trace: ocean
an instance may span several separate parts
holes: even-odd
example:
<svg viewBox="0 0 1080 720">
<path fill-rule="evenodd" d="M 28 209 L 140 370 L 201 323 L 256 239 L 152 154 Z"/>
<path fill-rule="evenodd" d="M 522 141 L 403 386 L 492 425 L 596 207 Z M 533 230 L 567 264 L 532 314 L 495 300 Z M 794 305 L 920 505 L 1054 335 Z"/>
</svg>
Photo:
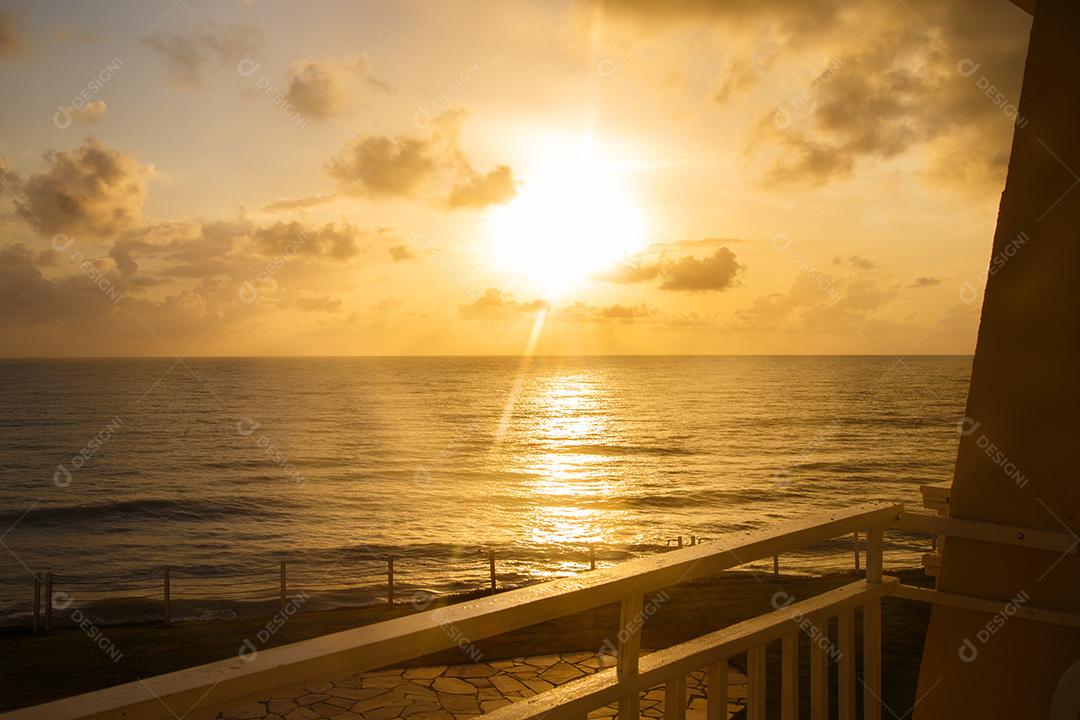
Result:
<svg viewBox="0 0 1080 720">
<path fill-rule="evenodd" d="M 70 607 L 95 607 L 104 621 L 150 618 L 159 613 L 163 568 L 169 565 L 176 618 L 227 618 L 278 596 L 281 561 L 286 562 L 289 594 L 301 591 L 321 606 L 371 603 L 386 598 L 386 556 L 394 555 L 397 598 L 472 590 L 488 584 L 488 551 L 495 550 L 497 582 L 507 587 L 583 571 L 592 547 L 601 566 L 676 546 L 694 536 L 708 541 L 816 512 L 871 501 L 896 501 L 919 507 L 919 485 L 951 479 L 970 371 L 971 357 L 518 357 L 0 360 L 0 619 L 25 622 L 33 596 L 33 576 L 50 572 Z M 783 572 L 813 573 L 852 568 L 850 539 L 781 557 Z M 888 533 L 885 563 L 911 567 L 930 546 L 926 537 Z"/>
</svg>

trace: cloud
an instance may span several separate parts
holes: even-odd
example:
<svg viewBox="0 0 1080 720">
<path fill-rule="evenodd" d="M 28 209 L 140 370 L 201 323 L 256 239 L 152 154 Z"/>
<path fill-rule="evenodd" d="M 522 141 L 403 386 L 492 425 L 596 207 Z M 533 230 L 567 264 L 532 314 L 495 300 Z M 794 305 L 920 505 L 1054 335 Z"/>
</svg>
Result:
<svg viewBox="0 0 1080 720">
<path fill-rule="evenodd" d="M 714 247 L 720 240 L 715 238 L 655 245 L 644 257 L 631 258 L 601 278 L 612 282 L 628 284 L 650 282 L 660 278 L 660 289 L 672 291 L 721 291 L 733 285 L 738 274 L 743 268 L 732 251 L 726 247 L 719 247 L 712 254 L 701 259 L 688 255 L 674 260 L 668 259 L 665 247 Z M 646 257 L 660 248 L 660 258 L 653 260 Z"/>
<path fill-rule="evenodd" d="M 415 198 L 430 187 L 447 181 L 451 186 L 447 192 L 447 207 L 479 207 L 496 202 L 505 202 L 516 193 L 512 171 L 508 166 L 502 165 L 483 175 L 473 168 L 460 146 L 461 124 L 467 112 L 462 107 L 448 109 L 430 122 L 431 134 L 425 137 L 401 135 L 392 138 L 381 135 L 360 135 L 347 144 L 324 165 L 328 173 L 340 182 L 345 190 L 363 196 L 377 198 Z"/>
<path fill-rule="evenodd" d="M 96 124 L 105 114 L 107 110 L 107 106 L 104 101 L 100 100 L 90 102 L 78 108 L 67 106 L 61 108 L 63 112 L 74 121 L 85 124 Z"/>
<path fill-rule="evenodd" d="M 0 58 L 9 58 L 17 56 L 20 52 L 22 48 L 22 36 L 20 27 L 16 17 L 12 14 L 6 11 L 0 10 Z"/>
<path fill-rule="evenodd" d="M 723 290 L 731 286 L 742 267 L 737 261 L 734 253 L 726 248 L 720 248 L 712 255 L 700 260 L 689 256 L 664 266 L 662 272 L 663 280 L 660 287 L 665 290 L 692 291 L 716 291 Z"/>
<path fill-rule="evenodd" d="M 390 85 L 375 76 L 371 63 L 366 55 L 355 58 L 347 58 L 312 60 L 303 60 L 296 63 L 291 70 L 286 98 L 302 115 L 318 119 L 324 119 L 345 114 L 349 111 L 350 86 L 355 79 L 359 79 L 368 87 L 389 93 Z"/>
<path fill-rule="evenodd" d="M 347 223 L 339 228 L 333 224 L 325 224 L 321 228 L 309 227 L 296 221 L 287 223 L 279 222 L 266 227 L 255 228 L 252 233 L 252 238 L 260 253 L 269 257 L 294 254 L 338 260 L 349 260 L 360 253 L 359 240 L 365 233 Z"/>
<path fill-rule="evenodd" d="M 222 25 L 210 21 L 196 31 L 183 35 L 166 35 L 154 32 L 142 38 L 140 42 L 166 59 L 169 80 L 178 87 L 195 88 L 201 85 L 206 66 L 215 59 L 219 67 L 234 72 L 236 65 L 240 60 L 253 58 L 259 54 L 264 42 L 263 32 L 256 26 L 242 24 Z"/>
<path fill-rule="evenodd" d="M 834 264 L 841 265 L 849 265 L 859 270 L 868 271 L 875 269 L 877 267 L 875 263 L 864 257 L 852 255 L 846 258 L 840 257 L 834 258 Z"/>
<path fill-rule="evenodd" d="M 107 147 L 94 138 L 88 138 L 79 148 L 68 153 L 50 152 L 44 156 L 46 166 L 43 172 L 32 176 L 23 183 L 18 213 L 42 234 L 63 233 L 108 236 L 133 227 L 141 221 L 141 211 L 146 191 L 146 181 L 153 173 L 152 166 L 139 164 L 132 156 Z"/>
<path fill-rule="evenodd" d="M 883 287 L 873 276 L 858 275 L 845 278 L 829 276 L 823 273 L 799 273 L 786 293 L 776 293 L 760 297 L 749 307 L 735 313 L 735 330 L 755 332 L 802 332 L 811 331 L 844 335 L 860 329 L 869 321 L 875 312 L 886 305 L 896 295 L 895 288 Z"/>
<path fill-rule="evenodd" d="M 407 245 L 396 245 L 389 248 L 389 252 L 394 262 L 408 261 L 416 258 L 415 254 Z"/>
<path fill-rule="evenodd" d="M 294 304 L 301 310 L 307 312 L 335 312 L 342 307 L 342 301 L 338 298 L 332 298 L 328 296 L 305 293 L 299 293 L 294 299 Z"/>
<path fill-rule="evenodd" d="M 957 179 L 957 168 L 946 159 L 959 154 L 965 157 L 962 180 L 999 183 L 1005 169 L 1014 118 L 1001 106 L 1018 102 L 1030 20 L 1024 13 L 1006 2 L 977 8 L 973 3 L 938 3 L 931 0 L 913 0 L 904 12 L 882 14 L 874 2 L 838 22 L 817 43 L 831 58 L 805 86 L 762 118 L 750 143 L 759 148 L 771 145 L 776 149 L 766 180 L 786 184 L 818 185 L 850 175 L 863 160 L 886 161 L 921 147 L 925 152 L 923 171 L 933 180 Z M 854 42 L 846 37 L 861 27 L 872 27 L 873 38 Z M 979 83 L 996 87 L 1005 99 L 1003 105 L 988 98 Z M 971 77 L 960 71 L 962 61 L 979 69 Z"/>
<path fill-rule="evenodd" d="M 909 287 L 916 288 L 921 288 L 930 287 L 938 285 L 942 282 L 941 278 L 934 276 L 921 276 L 916 278 L 910 283 Z"/>
<path fill-rule="evenodd" d="M 481 208 L 494 204 L 506 203 L 518 194 L 512 170 L 509 166 L 501 165 L 486 174 L 473 173 L 457 182 L 452 188 L 447 202 L 451 208 Z"/>
<path fill-rule="evenodd" d="M 297 198 L 287 198 L 267 203 L 259 208 L 260 212 L 272 213 L 313 207 L 330 202 L 339 196 L 335 193 L 324 194 Z"/>
<path fill-rule="evenodd" d="M 536 300 L 529 302 L 517 302 L 497 288 L 488 288 L 483 295 L 471 304 L 460 306 L 461 317 L 468 319 L 492 319 L 506 316 L 510 314 L 519 313 L 537 312 L 548 307 L 548 302 L 541 300 Z"/>
</svg>

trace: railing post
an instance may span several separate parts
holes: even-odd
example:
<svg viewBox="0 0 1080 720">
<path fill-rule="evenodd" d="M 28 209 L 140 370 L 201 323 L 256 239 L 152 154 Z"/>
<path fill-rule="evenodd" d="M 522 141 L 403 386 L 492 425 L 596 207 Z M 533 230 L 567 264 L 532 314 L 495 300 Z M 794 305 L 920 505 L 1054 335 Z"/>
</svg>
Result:
<svg viewBox="0 0 1080 720">
<path fill-rule="evenodd" d="M 868 720 L 881 720 L 881 602 L 879 598 L 863 605 L 863 651 L 864 717 Z M 867 581 L 873 583 L 882 583 L 883 567 L 883 529 L 878 527 L 869 529 L 867 543 Z"/>
<path fill-rule="evenodd" d="M 491 593 L 496 593 L 496 578 L 495 555 L 495 551 L 492 547 L 489 551 L 490 586 Z"/>
<path fill-rule="evenodd" d="M 775 578 L 780 578 L 779 563 L 779 557 L 777 554 L 773 554 L 773 573 Z"/>
<path fill-rule="evenodd" d="M 798 720 L 799 692 L 799 678 L 798 633 L 793 631 L 785 635 L 782 640 L 781 707 L 781 720 Z"/>
<path fill-rule="evenodd" d="M 387 578 L 388 590 L 387 601 L 388 607 L 392 608 L 394 605 L 394 555 L 389 555 L 387 559 Z"/>
<path fill-rule="evenodd" d="M 839 720 L 855 720 L 856 697 L 854 610 L 846 610 L 838 616 L 838 647 L 839 651 L 838 684 L 838 700 Z"/>
<path fill-rule="evenodd" d="M 51 631 L 52 621 L 52 608 L 53 594 L 52 590 L 53 582 L 53 574 L 50 572 L 45 575 L 45 610 L 44 631 L 47 633 Z"/>
<path fill-rule="evenodd" d="M 286 579 L 286 562 L 281 560 L 280 565 L 280 605 L 282 609 L 285 607 L 286 601 L 286 592 L 287 588 Z"/>
<path fill-rule="evenodd" d="M 665 720 L 684 720 L 686 716 L 686 677 L 681 674 L 668 680 L 665 686 Z"/>
<path fill-rule="evenodd" d="M 766 720 L 766 657 L 764 645 L 757 645 L 747 650 L 747 672 L 748 682 L 747 711 L 746 716 L 747 720 Z"/>
<path fill-rule="evenodd" d="M 728 659 L 725 657 L 709 666 L 708 670 L 707 691 L 707 720 L 728 720 L 727 710 L 728 690 Z"/>
<path fill-rule="evenodd" d="M 621 604 L 617 654 L 617 674 L 620 684 L 635 679 L 639 672 L 639 660 L 641 641 L 641 627 L 643 615 L 643 594 L 634 594 L 624 599 Z M 640 698 L 636 688 L 619 699 L 619 720 L 638 720 L 640 713 Z"/>
<path fill-rule="evenodd" d="M 595 546 L 590 546 L 590 570 L 596 570 L 596 553 Z"/>
<path fill-rule="evenodd" d="M 164 623 L 168 626 L 172 624 L 171 607 L 170 566 L 165 566 L 163 576 L 163 611 Z"/>
<path fill-rule="evenodd" d="M 811 720 L 828 720 L 829 715 L 828 706 L 828 666 L 826 652 L 820 640 L 822 638 L 827 638 L 828 620 L 824 618 L 814 624 L 819 632 L 818 637 L 811 636 L 810 649 L 810 662 Z"/>
<path fill-rule="evenodd" d="M 859 531 L 855 530 L 853 533 L 853 542 L 854 562 L 855 572 L 857 573 L 861 571 L 860 564 L 859 533 Z"/>
<path fill-rule="evenodd" d="M 683 538 L 680 534 L 677 539 L 677 544 L 678 548 L 682 548 L 683 546 Z"/>
<path fill-rule="evenodd" d="M 39 631 L 40 623 L 41 585 L 41 580 L 36 574 L 34 577 L 34 595 L 33 618 L 33 632 L 36 633 Z"/>
</svg>

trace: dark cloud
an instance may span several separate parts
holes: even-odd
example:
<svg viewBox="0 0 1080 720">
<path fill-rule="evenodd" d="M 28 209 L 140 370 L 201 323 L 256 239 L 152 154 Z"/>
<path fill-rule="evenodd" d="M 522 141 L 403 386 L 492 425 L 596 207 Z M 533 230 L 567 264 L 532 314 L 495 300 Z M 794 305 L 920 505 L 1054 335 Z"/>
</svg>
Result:
<svg viewBox="0 0 1080 720">
<path fill-rule="evenodd" d="M 358 81 L 367 88 L 389 93 L 390 86 L 376 76 L 367 55 L 358 57 L 299 61 L 291 70 L 286 98 L 302 115 L 318 119 L 323 119 L 347 113 L 350 109 L 352 86 Z"/>
<path fill-rule="evenodd" d="M 327 163 L 327 171 L 351 191 L 377 197 L 411 197 L 432 177 L 439 164 L 430 142 L 424 139 L 404 137 L 392 138 L 384 136 L 362 136 L 355 139 Z"/>
<path fill-rule="evenodd" d="M 204 26 L 185 35 L 170 35 L 154 32 L 142 38 L 140 42 L 166 59 L 169 80 L 177 86 L 191 88 L 200 87 L 207 64 L 216 60 L 219 68 L 235 74 L 236 64 L 243 59 L 252 59 L 259 54 L 264 42 L 263 32 L 256 26 L 240 24 L 223 25 L 209 20 Z"/>
<path fill-rule="evenodd" d="M 918 147 L 925 148 L 929 159 L 925 169 L 930 177 L 942 179 L 963 173 L 965 180 L 999 181 L 1004 171 L 1016 112 L 1006 112 L 1007 105 L 1018 103 L 1030 18 L 1010 4 L 938 3 L 931 0 L 914 0 L 897 8 L 871 3 L 861 12 L 854 13 L 820 41 L 831 58 L 801 92 L 762 118 L 754 142 L 759 148 L 765 139 L 777 148 L 767 179 L 784 183 L 819 184 L 851 174 L 861 160 L 889 160 Z M 865 25 L 873 39 L 851 43 L 840 34 L 843 28 L 853 29 Z M 1003 103 L 990 100 L 980 83 L 992 85 L 1002 93 Z M 971 77 L 959 71 L 961 62 L 979 68 Z M 966 158 L 957 169 L 956 155 Z"/>
<path fill-rule="evenodd" d="M 494 319 L 516 313 L 536 312 L 548 308 L 548 302 L 541 300 L 536 300 L 529 302 L 517 302 L 509 295 L 496 288 L 488 288 L 481 297 L 472 303 L 460 306 L 460 311 L 463 318 L 470 319 Z"/>
<path fill-rule="evenodd" d="M 633 258 L 623 263 L 602 278 L 612 282 L 630 284 L 661 280 L 660 289 L 674 291 L 720 291 L 732 286 L 742 268 L 733 252 L 726 247 L 719 247 L 710 255 L 700 259 L 693 256 L 685 256 L 672 260 L 663 251 L 658 259 Z M 719 240 L 714 237 L 696 241 L 683 241 L 653 247 L 714 247 Z"/>
<path fill-rule="evenodd" d="M 921 276 L 916 278 L 910 283 L 909 287 L 916 288 L 921 288 L 930 287 L 938 285 L 942 282 L 941 278 L 934 276 Z"/>
<path fill-rule="evenodd" d="M 132 227 L 140 222 L 146 182 L 154 171 L 150 165 L 141 165 L 131 156 L 105 146 L 94 138 L 89 138 L 77 149 L 69 153 L 46 153 L 44 171 L 29 177 L 22 185 L 18 213 L 42 234 L 62 233 L 73 234 L 112 235 Z"/>
<path fill-rule="evenodd" d="M 716 291 L 723 290 L 731 286 L 741 268 L 733 252 L 726 248 L 720 248 L 712 255 L 700 260 L 693 257 L 685 257 L 664 266 L 662 273 L 663 281 L 660 287 L 666 290 L 691 291 Z"/>
<path fill-rule="evenodd" d="M 430 121 L 431 133 L 426 137 L 399 135 L 393 138 L 379 135 L 357 136 L 326 163 L 326 171 L 339 181 L 347 191 L 370 197 L 388 197 L 415 198 L 438 181 L 449 181 L 452 177 L 447 203 L 448 207 L 479 207 L 496 202 L 504 202 L 516 193 L 512 170 L 503 164 L 483 175 L 474 169 L 460 147 L 461 124 L 467 112 L 462 108 L 451 108 Z"/>
<path fill-rule="evenodd" d="M 517 190 L 512 170 L 509 166 L 501 165 L 486 174 L 473 173 L 459 180 L 452 188 L 447 202 L 451 208 L 482 208 L 490 205 L 508 202 L 516 196 Z"/>
</svg>

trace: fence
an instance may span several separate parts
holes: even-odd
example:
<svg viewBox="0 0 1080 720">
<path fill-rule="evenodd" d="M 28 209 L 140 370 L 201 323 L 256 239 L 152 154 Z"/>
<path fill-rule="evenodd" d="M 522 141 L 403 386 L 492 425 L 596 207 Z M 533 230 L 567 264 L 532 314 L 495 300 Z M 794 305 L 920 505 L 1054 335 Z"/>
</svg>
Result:
<svg viewBox="0 0 1080 720">
<path fill-rule="evenodd" d="M 67 608 L 73 595 L 83 598 L 93 596 L 95 602 L 138 603 L 146 607 L 159 608 L 153 612 L 169 626 L 177 619 L 175 611 L 177 603 L 208 603 L 225 601 L 235 603 L 264 604 L 276 610 L 287 605 L 290 587 L 303 587 L 306 583 L 296 584 L 295 567 L 303 564 L 284 560 L 272 565 L 268 563 L 258 571 L 223 575 L 199 575 L 170 566 L 163 567 L 160 572 L 124 578 L 123 588 L 112 591 L 101 587 L 111 579 L 93 576 L 59 575 L 49 572 L 33 580 L 32 632 L 51 631 L 57 619 L 55 610 Z M 368 605 L 384 602 L 389 608 L 398 604 L 401 562 L 412 558 L 398 554 L 388 554 L 364 573 L 350 572 L 349 578 L 354 584 L 351 588 L 337 589 L 343 593 L 362 589 L 385 588 L 384 599 L 372 598 Z M 499 588 L 496 549 L 488 548 L 482 551 L 486 556 L 487 574 L 485 585 L 474 587 L 472 592 L 487 591 L 494 594 Z M 573 558 L 589 571 L 597 569 L 598 550 L 595 544 Z M 854 568 L 858 573 L 861 567 L 859 532 L 852 533 Z M 661 551 L 684 548 L 684 536 L 679 536 L 668 541 Z M 780 556 L 775 553 L 772 557 L 772 571 L 775 577 L 780 577 Z M 707 540 L 691 534 L 688 547 L 697 546 Z M 607 550 L 606 557 L 616 557 L 615 551 Z M 385 561 L 385 571 L 375 565 Z"/>
</svg>

